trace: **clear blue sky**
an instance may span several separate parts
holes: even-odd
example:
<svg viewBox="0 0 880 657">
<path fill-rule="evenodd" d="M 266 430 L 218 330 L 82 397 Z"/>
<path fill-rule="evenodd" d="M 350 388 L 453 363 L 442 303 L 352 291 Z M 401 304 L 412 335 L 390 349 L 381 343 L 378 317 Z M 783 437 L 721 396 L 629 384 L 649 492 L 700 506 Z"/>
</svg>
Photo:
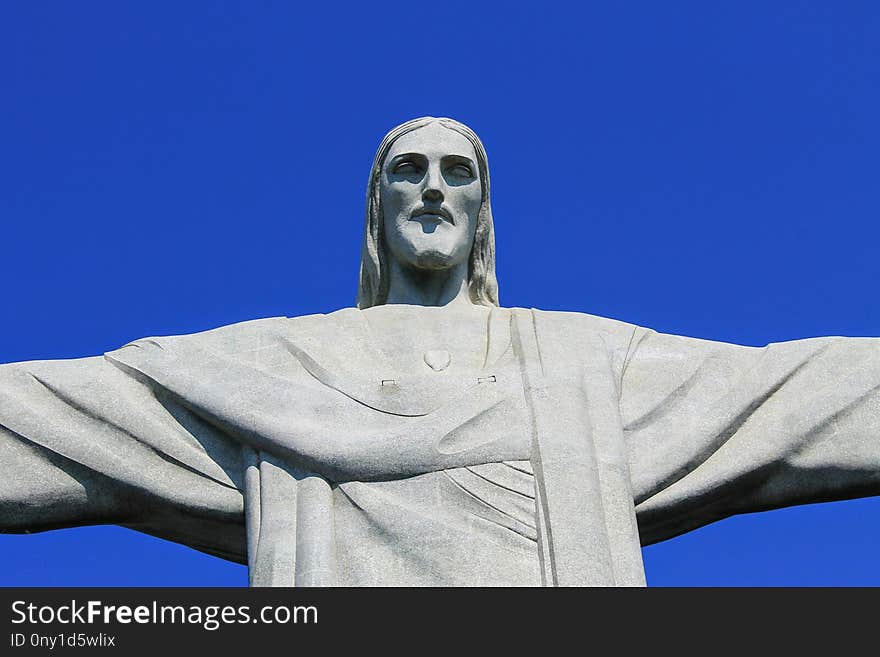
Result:
<svg viewBox="0 0 880 657">
<path fill-rule="evenodd" d="M 424 114 L 452 116 L 471 125 L 486 143 L 491 165 L 502 305 L 585 311 L 673 333 L 751 345 L 821 335 L 880 336 L 880 193 L 880 5 L 874 2 L 766 2 L 488 3 L 96 2 L 6 3 L 0 11 L 0 221 L 2 228 L 0 362 L 96 355 L 142 336 L 187 333 L 256 317 L 323 312 L 354 304 L 366 178 L 375 147 L 387 128 Z M 880 585 L 880 500 L 873 498 L 735 517 L 644 551 L 649 584 Z M 246 569 L 170 543 L 112 526 L 0 538 L 0 585 L 242 585 Z"/>
</svg>

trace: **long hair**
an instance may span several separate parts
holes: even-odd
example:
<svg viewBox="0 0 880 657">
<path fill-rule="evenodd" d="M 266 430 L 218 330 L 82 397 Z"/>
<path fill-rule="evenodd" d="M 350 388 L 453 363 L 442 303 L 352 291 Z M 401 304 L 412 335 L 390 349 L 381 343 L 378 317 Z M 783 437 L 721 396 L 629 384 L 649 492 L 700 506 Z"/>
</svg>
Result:
<svg viewBox="0 0 880 657">
<path fill-rule="evenodd" d="M 422 117 L 405 122 L 392 129 L 383 139 L 376 153 L 370 174 L 367 189 L 365 224 L 357 301 L 357 308 L 364 309 L 386 303 L 389 287 L 388 255 L 383 233 L 384 218 L 380 192 L 382 167 L 392 144 L 403 135 L 435 122 L 462 135 L 472 144 L 477 158 L 482 198 L 478 214 L 473 246 L 469 257 L 468 278 L 468 290 L 471 301 L 477 305 L 499 306 L 498 288 L 495 270 L 495 253 L 494 230 L 490 201 L 490 188 L 488 160 L 484 147 L 478 136 L 467 126 L 450 118 Z"/>
</svg>

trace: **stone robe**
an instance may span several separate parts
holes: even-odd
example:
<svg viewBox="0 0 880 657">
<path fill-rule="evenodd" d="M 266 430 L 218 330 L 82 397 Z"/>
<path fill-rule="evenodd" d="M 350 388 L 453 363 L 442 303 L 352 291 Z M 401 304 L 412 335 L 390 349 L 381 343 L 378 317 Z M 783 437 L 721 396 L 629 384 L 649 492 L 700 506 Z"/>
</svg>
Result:
<svg viewBox="0 0 880 657">
<path fill-rule="evenodd" d="M 85 524 L 119 524 L 248 565 L 253 585 L 644 585 L 640 547 L 734 514 L 880 493 L 880 340 L 871 338 L 816 338 L 753 348 L 663 334 L 621 322 L 578 313 L 493 309 L 487 325 L 484 366 L 472 372 L 400 372 L 377 350 L 362 310 L 346 309 L 327 315 L 255 320 L 192 335 L 142 339 L 101 357 L 0 365 L 0 529 L 7 532 L 38 531 Z"/>
</svg>

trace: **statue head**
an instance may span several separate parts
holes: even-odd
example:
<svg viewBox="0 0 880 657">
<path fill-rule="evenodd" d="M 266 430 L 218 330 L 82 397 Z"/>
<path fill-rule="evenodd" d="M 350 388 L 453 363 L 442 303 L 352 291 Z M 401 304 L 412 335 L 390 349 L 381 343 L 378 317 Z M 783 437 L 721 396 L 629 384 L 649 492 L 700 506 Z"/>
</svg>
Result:
<svg viewBox="0 0 880 657">
<path fill-rule="evenodd" d="M 357 307 L 363 309 L 386 303 L 392 258 L 407 268 L 438 271 L 467 263 L 468 294 L 472 303 L 480 305 L 498 305 L 498 292 L 495 271 L 495 250 L 487 155 L 481 141 L 470 128 L 450 118 L 421 117 L 398 125 L 384 137 L 377 151 L 370 174 L 367 190 L 365 226 Z"/>
</svg>

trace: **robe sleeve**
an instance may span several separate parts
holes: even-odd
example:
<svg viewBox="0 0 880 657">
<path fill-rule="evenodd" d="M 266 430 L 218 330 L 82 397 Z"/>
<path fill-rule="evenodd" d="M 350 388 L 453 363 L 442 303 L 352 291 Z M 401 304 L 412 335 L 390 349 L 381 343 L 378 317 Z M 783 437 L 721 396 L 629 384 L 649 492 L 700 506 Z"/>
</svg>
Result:
<svg viewBox="0 0 880 657">
<path fill-rule="evenodd" d="M 183 406 L 131 377 L 103 356 L 79 359 L 0 364 L 0 532 L 20 533 L 91 524 L 117 524 L 179 542 L 212 554 L 240 562 L 245 559 L 242 493 L 242 447 L 187 411 Z"/>
<path fill-rule="evenodd" d="M 880 494 L 880 339 L 827 337 L 772 344 L 760 349 L 663 334 L 638 328 L 624 364 L 621 380 L 620 408 L 630 459 L 630 470 L 642 543 L 651 544 L 732 515 L 807 503 L 839 500 Z"/>
</svg>

